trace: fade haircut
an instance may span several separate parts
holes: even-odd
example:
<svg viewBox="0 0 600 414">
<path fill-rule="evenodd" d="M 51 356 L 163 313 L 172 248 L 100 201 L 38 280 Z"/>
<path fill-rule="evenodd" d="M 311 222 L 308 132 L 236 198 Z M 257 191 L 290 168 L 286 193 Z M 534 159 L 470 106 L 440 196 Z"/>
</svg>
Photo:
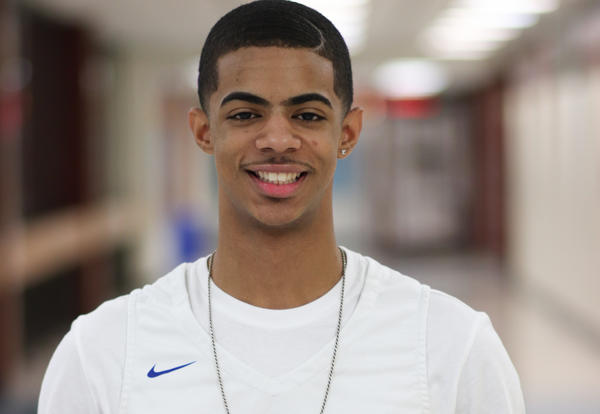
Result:
<svg viewBox="0 0 600 414">
<path fill-rule="evenodd" d="M 217 65 L 219 57 L 244 47 L 265 47 L 274 46 L 288 48 L 306 48 L 332 62 L 334 78 L 334 91 L 342 103 L 344 113 L 349 112 L 353 99 L 353 88 L 351 64 L 348 49 L 340 33 L 330 21 L 318 12 L 308 7 L 291 1 L 281 0 L 259 0 L 241 6 L 227 13 L 210 30 L 201 53 L 198 77 L 198 95 L 201 107 L 207 113 L 209 97 L 218 89 L 218 74 Z"/>
</svg>

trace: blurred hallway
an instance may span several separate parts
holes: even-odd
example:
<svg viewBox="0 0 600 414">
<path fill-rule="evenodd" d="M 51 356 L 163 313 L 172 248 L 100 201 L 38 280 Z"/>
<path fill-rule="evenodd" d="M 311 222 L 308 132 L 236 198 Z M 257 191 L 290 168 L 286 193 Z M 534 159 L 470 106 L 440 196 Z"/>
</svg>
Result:
<svg viewBox="0 0 600 414">
<path fill-rule="evenodd" d="M 600 414 L 600 92 L 600 3 L 596 0 L 342 0 L 340 8 L 327 8 L 351 48 L 356 104 L 366 111 L 360 142 L 350 156 L 337 164 L 333 191 L 336 234 L 340 243 L 466 302 L 475 309 L 487 312 L 518 369 L 529 414 Z M 34 413 L 42 377 L 54 349 L 77 315 L 89 312 L 105 300 L 152 282 L 182 261 L 191 261 L 213 250 L 218 229 L 215 161 L 196 146 L 187 125 L 187 111 L 198 104 L 196 89 L 198 56 L 206 33 L 218 17 L 244 0 L 183 0 L 148 5 L 141 0 L 0 0 L 0 257 L 0 382 L 0 414 Z M 339 3 L 311 1 L 321 7 Z"/>
</svg>

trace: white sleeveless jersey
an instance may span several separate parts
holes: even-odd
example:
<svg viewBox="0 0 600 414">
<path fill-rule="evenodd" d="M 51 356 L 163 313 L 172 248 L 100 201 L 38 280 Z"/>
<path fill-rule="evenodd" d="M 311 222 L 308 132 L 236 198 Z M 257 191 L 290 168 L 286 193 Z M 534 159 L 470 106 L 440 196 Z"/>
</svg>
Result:
<svg viewBox="0 0 600 414">
<path fill-rule="evenodd" d="M 435 291 L 366 257 L 349 251 L 347 274 L 356 290 L 355 301 L 344 320 L 333 378 L 325 412 L 350 414 L 419 413 L 524 413 L 523 401 L 516 372 L 486 316 L 474 311 L 455 299 Z M 193 264 L 183 264 L 154 284 L 135 291 L 120 301 L 119 309 L 127 314 L 99 309 L 89 315 L 79 318 L 55 354 L 46 374 L 40 400 L 40 414 L 72 412 L 139 414 L 165 413 L 192 414 L 225 412 L 218 382 L 210 337 L 190 305 L 189 278 L 207 279 L 206 257 Z M 333 350 L 334 334 L 307 359 L 281 375 L 269 376 L 247 363 L 220 344 L 219 326 L 223 329 L 228 325 L 215 325 L 217 350 L 226 396 L 232 414 L 297 414 L 318 413 L 324 397 Z M 124 327 L 115 330 L 106 323 L 117 318 Z M 73 401 L 73 387 L 81 387 L 81 401 Z M 285 356 L 286 349 L 274 349 L 268 351 Z M 64 365 L 77 367 L 61 370 L 61 360 Z M 69 354 L 80 362 L 65 360 Z M 63 387 L 70 387 L 70 401 Z M 431 310 L 438 314 L 432 322 Z"/>
</svg>

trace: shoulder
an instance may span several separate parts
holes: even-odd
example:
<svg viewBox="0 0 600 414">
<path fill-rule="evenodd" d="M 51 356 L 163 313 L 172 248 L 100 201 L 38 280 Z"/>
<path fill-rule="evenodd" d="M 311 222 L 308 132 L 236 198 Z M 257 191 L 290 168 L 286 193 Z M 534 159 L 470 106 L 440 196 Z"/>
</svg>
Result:
<svg viewBox="0 0 600 414">
<path fill-rule="evenodd" d="M 40 400 L 40 412 L 46 413 L 63 412 L 116 412 L 118 405 L 126 360 L 129 325 L 133 308 L 141 304 L 147 304 L 156 308 L 167 308 L 187 295 L 185 287 L 185 276 L 190 264 L 182 264 L 166 275 L 160 278 L 154 283 L 135 290 L 128 294 L 106 301 L 90 313 L 79 316 L 72 324 L 71 328 L 57 348 L 50 362 L 44 378 Z M 73 389 L 78 397 L 73 399 Z"/>
<path fill-rule="evenodd" d="M 397 322 L 399 314 L 404 322 L 413 321 L 412 325 L 418 332 L 420 339 L 417 346 L 424 348 L 424 362 L 432 412 L 443 413 L 463 412 L 468 413 L 488 412 L 493 413 L 513 412 L 518 413 L 524 412 L 522 395 L 518 375 L 488 316 L 484 313 L 475 310 L 457 298 L 423 284 L 416 280 L 384 265 L 369 257 L 349 251 L 349 265 L 353 262 L 353 269 L 363 274 L 365 299 L 372 302 L 390 318 Z"/>
<path fill-rule="evenodd" d="M 125 358 L 126 319 L 127 311 L 127 296 L 123 296 L 104 303 L 91 313 L 78 317 L 53 354 L 44 376 L 39 399 L 38 413 L 81 412 L 97 413 L 102 412 L 115 412 L 121 387 L 122 370 Z"/>
<path fill-rule="evenodd" d="M 443 335 L 448 332 L 452 332 L 453 338 L 465 340 L 479 322 L 488 318 L 484 313 L 478 312 L 458 299 L 439 290 L 433 289 L 414 278 L 404 274 L 383 264 L 372 258 L 346 249 L 348 256 L 348 265 L 351 270 L 361 275 L 365 287 L 364 292 L 368 294 L 377 294 L 380 298 L 398 303 L 418 299 L 421 303 L 421 308 L 426 318 L 423 322 L 427 325 L 429 331 L 434 333 Z"/>
<path fill-rule="evenodd" d="M 130 313 L 130 308 L 138 303 L 148 303 L 152 305 L 168 307 L 186 296 L 185 285 L 185 274 L 189 265 L 185 262 L 153 283 L 132 291 L 128 294 L 106 301 L 93 311 L 78 317 L 72 324 L 71 331 L 76 344 L 83 354 L 97 354 L 94 350 L 102 350 L 102 355 L 110 354 L 116 355 L 125 352 L 124 344 L 126 340 L 128 320 Z"/>
<path fill-rule="evenodd" d="M 127 315 L 127 310 L 129 299 L 129 295 L 124 295 L 104 302 L 93 311 L 87 314 L 81 315 L 74 321 L 71 327 L 71 335 L 73 335 L 76 345 L 86 344 L 95 344 L 102 343 L 118 338 L 125 338 Z"/>
<path fill-rule="evenodd" d="M 69 333 L 72 342 L 80 358 L 84 370 L 114 376 L 121 372 L 125 363 L 129 325 L 132 319 L 132 308 L 139 303 L 148 303 L 152 306 L 168 308 L 172 303 L 185 294 L 185 272 L 188 264 L 182 264 L 166 275 L 160 278 L 154 283 L 135 290 L 125 295 L 106 301 L 93 311 L 78 317 L 73 323 Z"/>
<path fill-rule="evenodd" d="M 430 384 L 435 388 L 449 383 L 456 384 L 465 363 L 479 333 L 484 326 L 491 326 L 489 319 L 485 313 L 476 311 L 458 299 L 440 291 L 432 289 L 430 295 L 427 317 L 427 337 L 426 341 Z"/>
<path fill-rule="evenodd" d="M 413 315 L 418 317 L 420 328 L 426 331 L 426 338 L 429 347 L 435 351 L 445 349 L 452 345 L 454 354 L 460 348 L 463 352 L 468 348 L 479 328 L 490 321 L 485 313 L 477 311 L 455 297 L 430 287 L 413 278 L 382 264 L 373 258 L 349 251 L 349 266 L 352 262 L 352 269 L 363 274 L 364 286 L 363 293 L 368 296 L 377 297 L 377 304 L 386 305 L 387 309 L 411 306 Z"/>
<path fill-rule="evenodd" d="M 468 347 L 470 342 L 472 342 L 478 330 L 482 325 L 490 323 L 486 314 L 475 310 L 457 298 L 435 289 L 430 289 L 427 321 L 429 342 L 431 346 L 437 346 L 438 342 L 446 342 L 451 341 L 455 346 Z"/>
<path fill-rule="evenodd" d="M 364 292 L 368 294 L 376 292 L 379 297 L 398 303 L 411 300 L 419 299 L 423 313 L 427 317 L 424 321 L 429 329 L 442 334 L 447 331 L 453 331 L 456 337 L 460 336 L 464 339 L 475 326 L 487 317 L 484 313 L 476 311 L 460 300 L 439 290 L 433 289 L 414 278 L 387 266 L 370 257 L 346 249 L 348 256 L 348 265 L 351 270 L 360 274 L 365 287 Z"/>
<path fill-rule="evenodd" d="M 427 363 L 428 381 L 433 412 L 447 413 L 448 407 L 456 407 L 456 411 L 468 413 L 482 412 L 499 413 L 509 412 L 520 413 L 525 411 L 518 375 L 510 358 L 486 313 L 476 311 L 458 299 L 445 293 L 432 289 L 430 295 L 427 323 Z"/>
<path fill-rule="evenodd" d="M 456 365 L 455 375 L 461 375 L 466 363 L 473 360 L 473 355 L 478 352 L 482 352 L 492 357 L 507 355 L 503 345 L 494 328 L 490 319 L 486 313 L 477 311 L 453 296 L 431 288 L 427 319 L 427 345 L 431 370 L 441 367 L 449 368 L 451 364 Z M 451 359 L 454 363 L 446 365 L 443 364 Z"/>
<path fill-rule="evenodd" d="M 377 296 L 377 301 L 382 304 L 408 302 L 428 294 L 429 287 L 420 283 L 420 282 L 413 278 L 403 274 L 385 265 L 370 257 L 346 249 L 348 256 L 348 269 L 358 275 L 357 279 L 363 284 L 363 292 L 368 296 Z"/>
</svg>

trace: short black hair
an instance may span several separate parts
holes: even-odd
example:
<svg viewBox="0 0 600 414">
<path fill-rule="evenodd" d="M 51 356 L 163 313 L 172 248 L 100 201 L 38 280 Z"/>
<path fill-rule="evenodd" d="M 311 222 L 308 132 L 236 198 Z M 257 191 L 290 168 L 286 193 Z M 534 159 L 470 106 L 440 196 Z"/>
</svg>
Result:
<svg viewBox="0 0 600 414">
<path fill-rule="evenodd" d="M 244 47 L 262 47 L 275 46 L 289 48 L 309 48 L 317 54 L 332 62 L 334 77 L 334 91 L 342 103 L 344 112 L 348 112 L 353 101 L 353 87 L 350 57 L 347 46 L 339 32 L 329 20 L 317 11 L 306 6 L 288 0 L 258 0 L 238 7 L 224 15 L 210 30 L 201 53 L 198 76 L 198 95 L 201 107 L 207 112 L 209 96 L 218 89 L 218 77 L 217 62 L 221 56 Z"/>
</svg>

